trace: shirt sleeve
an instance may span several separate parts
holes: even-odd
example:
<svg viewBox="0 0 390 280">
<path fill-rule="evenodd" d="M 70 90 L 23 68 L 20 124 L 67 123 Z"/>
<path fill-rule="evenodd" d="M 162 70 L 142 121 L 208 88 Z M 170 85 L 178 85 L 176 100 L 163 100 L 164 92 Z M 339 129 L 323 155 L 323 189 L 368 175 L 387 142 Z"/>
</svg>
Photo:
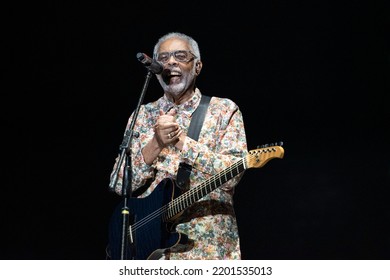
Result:
<svg viewBox="0 0 390 280">
<path fill-rule="evenodd" d="M 131 144 L 131 151 L 130 151 L 132 162 L 131 161 L 132 173 L 132 190 L 135 190 L 144 185 L 146 181 L 154 176 L 154 166 L 146 164 L 142 152 L 142 150 L 147 143 L 150 139 L 150 132 L 145 130 L 145 128 L 153 127 L 153 125 L 142 125 L 138 120 L 147 120 L 147 122 L 151 119 L 147 112 L 144 108 L 144 106 L 141 106 L 138 115 L 138 117 L 134 127 L 134 131 Z M 118 181 L 115 187 L 115 192 L 121 195 L 122 191 L 123 179 L 125 162 L 123 160 L 118 177 Z M 126 135 L 126 131 L 129 129 L 133 116 L 134 112 L 130 117 L 127 124 L 126 129 L 124 136 Z M 121 156 L 118 156 L 115 161 L 114 167 L 111 176 L 115 170 L 119 160 Z"/>
</svg>

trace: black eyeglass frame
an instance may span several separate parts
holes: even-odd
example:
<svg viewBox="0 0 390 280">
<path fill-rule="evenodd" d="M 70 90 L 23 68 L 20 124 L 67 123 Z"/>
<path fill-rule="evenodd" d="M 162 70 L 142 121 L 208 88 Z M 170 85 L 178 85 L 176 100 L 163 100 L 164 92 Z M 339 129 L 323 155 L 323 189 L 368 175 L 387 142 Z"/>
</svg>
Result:
<svg viewBox="0 0 390 280">
<path fill-rule="evenodd" d="M 174 50 L 176 51 L 168 52 L 163 52 L 158 54 L 156 60 L 159 62 L 164 64 L 168 62 L 171 56 L 173 56 L 176 61 L 181 62 L 187 63 L 197 58 L 197 57 L 192 51 L 188 50 Z M 178 56 L 176 55 L 180 53 L 184 53 L 186 54 L 186 58 L 184 59 L 179 58 L 181 57 L 176 57 Z M 188 58 L 189 53 L 190 55 L 191 53 L 192 57 Z M 162 58 L 161 59 L 161 55 L 163 55 L 166 57 Z"/>
</svg>

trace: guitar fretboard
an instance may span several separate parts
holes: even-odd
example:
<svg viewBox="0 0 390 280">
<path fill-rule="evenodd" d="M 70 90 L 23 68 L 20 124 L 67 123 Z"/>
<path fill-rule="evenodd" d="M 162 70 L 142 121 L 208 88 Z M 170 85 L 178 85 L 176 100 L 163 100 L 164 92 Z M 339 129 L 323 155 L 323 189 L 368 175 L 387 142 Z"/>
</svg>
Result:
<svg viewBox="0 0 390 280">
<path fill-rule="evenodd" d="M 199 185 L 189 190 L 168 203 L 166 206 L 165 213 L 163 216 L 165 221 L 170 219 L 191 205 L 205 196 L 219 187 L 245 170 L 246 168 L 245 158 L 242 158 L 226 169 L 219 173 L 209 178 L 203 182 Z"/>
</svg>

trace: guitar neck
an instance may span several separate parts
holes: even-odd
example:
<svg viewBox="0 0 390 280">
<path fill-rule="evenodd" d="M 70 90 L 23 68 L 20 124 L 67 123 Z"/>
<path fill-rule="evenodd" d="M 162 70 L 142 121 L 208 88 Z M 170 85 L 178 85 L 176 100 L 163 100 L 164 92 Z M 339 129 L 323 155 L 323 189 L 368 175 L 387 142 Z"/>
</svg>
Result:
<svg viewBox="0 0 390 280">
<path fill-rule="evenodd" d="M 242 158 L 236 162 L 231 166 L 219 173 L 209 178 L 203 182 L 199 185 L 189 190 L 168 203 L 166 217 L 168 220 L 187 208 L 194 203 L 216 189 L 221 186 L 228 181 L 242 172 L 246 169 L 245 158 Z"/>
<path fill-rule="evenodd" d="M 168 220 L 172 218 L 197 201 L 222 185 L 248 168 L 259 168 L 265 165 L 269 161 L 274 158 L 283 158 L 284 154 L 284 149 L 280 146 L 276 145 L 268 146 L 249 151 L 248 155 L 232 164 L 232 165 L 221 172 L 209 178 L 196 187 L 190 189 L 168 203 L 163 210 L 165 213 L 165 219 Z"/>
</svg>

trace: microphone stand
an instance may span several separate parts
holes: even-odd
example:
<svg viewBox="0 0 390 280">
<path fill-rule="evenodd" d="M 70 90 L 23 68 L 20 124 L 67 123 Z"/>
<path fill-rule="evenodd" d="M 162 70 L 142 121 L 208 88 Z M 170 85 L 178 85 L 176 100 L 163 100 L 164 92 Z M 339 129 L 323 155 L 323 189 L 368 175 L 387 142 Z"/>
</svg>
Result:
<svg viewBox="0 0 390 280">
<path fill-rule="evenodd" d="M 137 58 L 147 67 L 148 71 L 145 80 L 138 102 L 137 106 L 133 114 L 132 120 L 129 126 L 125 131 L 124 138 L 120 146 L 120 156 L 115 170 L 110 179 L 109 190 L 114 192 L 118 179 L 118 175 L 123 162 L 125 162 L 122 184 L 122 190 L 123 202 L 122 213 L 121 252 L 121 260 L 127 259 L 126 256 L 126 250 L 128 242 L 127 238 L 127 230 L 129 222 L 129 216 L 128 199 L 131 195 L 132 189 L 130 185 L 132 181 L 131 174 L 131 149 L 130 145 L 133 135 L 133 131 L 138 114 L 151 78 L 152 78 L 152 74 L 157 74 L 162 72 L 162 66 L 153 60 L 148 64 L 144 63 L 137 54 Z M 131 228 L 129 231 L 129 237 L 132 244 L 134 241 Z M 134 259 L 134 254 L 132 254 L 132 255 Z M 137 138 L 139 135 L 136 135 Z"/>
</svg>

